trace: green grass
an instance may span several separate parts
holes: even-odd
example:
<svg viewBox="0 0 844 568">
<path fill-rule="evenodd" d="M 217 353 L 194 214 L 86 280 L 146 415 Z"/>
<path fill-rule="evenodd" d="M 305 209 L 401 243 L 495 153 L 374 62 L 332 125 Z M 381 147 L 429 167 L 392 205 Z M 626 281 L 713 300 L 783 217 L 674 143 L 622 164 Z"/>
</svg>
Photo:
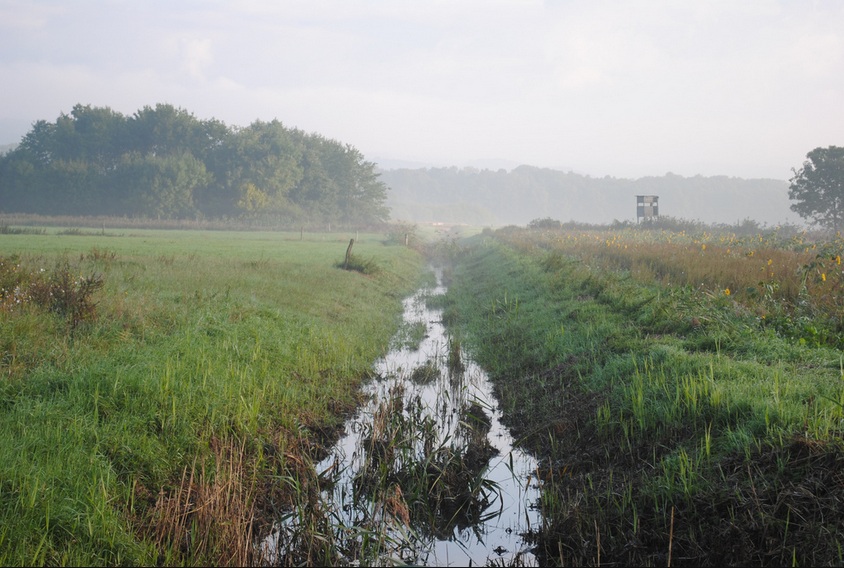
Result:
<svg viewBox="0 0 844 568">
<path fill-rule="evenodd" d="M 286 458 L 328 437 L 356 402 L 357 389 L 375 359 L 385 351 L 400 321 L 401 298 L 415 286 L 421 271 L 421 257 L 404 247 L 384 246 L 379 235 L 359 235 L 355 250 L 380 268 L 370 275 L 336 269 L 345 252 L 348 235 L 309 235 L 300 242 L 298 234 L 130 230 L 110 230 L 104 234 L 36 234 L 0 236 L 0 257 L 19 255 L 20 270 L 50 273 L 62 261 L 81 275 L 102 274 L 104 288 L 94 294 L 96 318 L 72 328 L 64 318 L 30 303 L 0 311 L 0 562 L 4 564 L 63 564 L 86 565 L 241 562 L 249 559 L 247 533 L 251 516 L 260 519 L 279 504 L 267 482 L 286 467 Z M 212 525 L 190 504 L 205 499 L 209 516 L 230 509 L 233 533 Z M 241 508 L 215 500 L 221 492 Z M 229 542 L 230 535 L 239 531 L 240 542 Z M 183 527 L 195 526 L 188 541 Z"/>
<path fill-rule="evenodd" d="M 838 472 L 844 461 L 844 382 L 840 352 L 773 334 L 723 296 L 643 284 L 624 273 L 530 247 L 521 239 L 514 248 L 485 235 L 455 267 L 444 318 L 463 329 L 464 345 L 490 373 L 507 423 L 524 446 L 542 457 L 544 485 L 542 504 L 546 524 L 540 537 L 543 562 L 566 564 L 609 563 L 666 564 L 671 549 L 675 559 L 704 564 L 788 563 L 840 563 L 844 536 L 844 523 L 837 504 L 844 495 Z M 692 315 L 702 323 L 689 325 Z"/>
</svg>

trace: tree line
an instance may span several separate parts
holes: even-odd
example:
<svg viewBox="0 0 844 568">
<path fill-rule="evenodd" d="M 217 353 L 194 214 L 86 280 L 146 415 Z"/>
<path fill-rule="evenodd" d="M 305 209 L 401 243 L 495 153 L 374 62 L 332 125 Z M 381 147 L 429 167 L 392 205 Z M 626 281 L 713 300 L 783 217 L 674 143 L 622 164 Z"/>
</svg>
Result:
<svg viewBox="0 0 844 568">
<path fill-rule="evenodd" d="M 245 127 L 231 127 L 216 119 L 200 120 L 186 110 L 167 104 L 144 107 L 128 117 L 107 107 L 76 104 L 68 115 L 63 113 L 53 122 L 37 120 L 15 149 L 0 157 L 0 212 L 52 215 L 102 215 L 159 218 L 254 218 L 284 224 L 333 222 L 348 225 L 365 225 L 386 221 L 390 212 L 386 205 L 387 186 L 381 181 L 375 167 L 353 146 L 283 125 L 280 121 L 256 121 Z"/>
</svg>

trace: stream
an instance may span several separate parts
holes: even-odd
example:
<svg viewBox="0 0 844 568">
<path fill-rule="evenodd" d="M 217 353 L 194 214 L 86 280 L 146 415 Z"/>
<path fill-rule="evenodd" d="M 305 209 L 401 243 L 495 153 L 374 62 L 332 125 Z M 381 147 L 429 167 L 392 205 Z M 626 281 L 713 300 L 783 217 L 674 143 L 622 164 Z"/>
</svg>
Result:
<svg viewBox="0 0 844 568">
<path fill-rule="evenodd" d="M 437 285 L 420 289 L 404 301 L 404 323 L 389 353 L 375 364 L 375 378 L 364 387 L 369 401 L 345 424 L 344 433 L 325 459 L 316 465 L 321 490 L 318 509 L 333 527 L 333 541 L 345 543 L 334 556 L 338 564 L 387 564 L 405 563 L 430 566 L 536 565 L 528 537 L 539 529 L 539 488 L 535 476 L 537 461 L 514 446 L 512 437 L 500 421 L 501 414 L 486 373 L 461 350 L 442 324 L 442 311 L 427 300 L 445 294 L 441 273 L 437 270 Z M 300 510 L 281 520 L 263 544 L 263 556 L 270 564 L 282 562 L 302 531 L 306 516 Z"/>
</svg>

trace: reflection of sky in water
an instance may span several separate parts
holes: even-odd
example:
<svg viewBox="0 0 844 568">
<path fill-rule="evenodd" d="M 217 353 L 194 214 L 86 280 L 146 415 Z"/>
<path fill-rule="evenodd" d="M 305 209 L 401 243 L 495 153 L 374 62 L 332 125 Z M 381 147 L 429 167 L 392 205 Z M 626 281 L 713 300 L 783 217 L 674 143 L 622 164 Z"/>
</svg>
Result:
<svg viewBox="0 0 844 568">
<path fill-rule="evenodd" d="M 353 525 L 362 512 L 344 504 L 344 497 L 352 494 L 351 481 L 363 461 L 360 436 L 367 428 L 363 426 L 370 422 L 380 402 L 389 398 L 392 387 L 400 384 L 404 390 L 405 407 L 412 404 L 423 415 L 433 417 L 438 425 L 440 441 L 449 436 L 453 447 L 460 448 L 459 423 L 460 411 L 466 404 L 477 403 L 492 420 L 488 441 L 498 452 L 490 461 L 485 478 L 497 484 L 498 495 L 485 513 L 501 512 L 480 526 L 455 530 L 451 538 L 410 544 L 418 555 L 415 562 L 431 565 L 485 565 L 488 559 L 494 562 L 507 561 L 522 551 L 521 563 L 526 566 L 536 562 L 519 534 L 538 527 L 539 513 L 530 506 L 538 500 L 539 492 L 532 474 L 536 468 L 535 459 L 512 447 L 512 438 L 500 422 L 500 412 L 487 377 L 480 367 L 463 355 L 465 370 L 461 375 L 451 375 L 447 367 L 449 341 L 441 321 L 442 311 L 427 308 L 425 301 L 426 296 L 444 294 L 445 288 L 439 287 L 421 290 L 404 302 L 405 320 L 408 324 L 421 321 L 427 328 L 426 336 L 417 349 L 395 348 L 375 364 L 375 372 L 381 378 L 371 381 L 365 389 L 372 399 L 346 424 L 346 433 L 338 442 L 329 456 L 316 467 L 319 473 L 335 465 L 343 472 L 334 488 L 333 497 L 336 514 L 342 516 L 344 524 Z M 409 379 L 414 368 L 435 362 L 440 374 L 428 384 L 418 384 Z"/>
</svg>

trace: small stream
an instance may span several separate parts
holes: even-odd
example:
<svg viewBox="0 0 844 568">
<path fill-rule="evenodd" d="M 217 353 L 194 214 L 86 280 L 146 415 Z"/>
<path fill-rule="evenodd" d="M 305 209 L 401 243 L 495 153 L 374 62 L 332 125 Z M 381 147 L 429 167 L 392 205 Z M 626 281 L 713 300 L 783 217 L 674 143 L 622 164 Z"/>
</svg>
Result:
<svg viewBox="0 0 844 568">
<path fill-rule="evenodd" d="M 320 512 L 331 520 L 337 539 L 348 538 L 360 556 L 338 555 L 339 564 L 382 564 L 407 563 L 432 566 L 537 565 L 525 536 L 537 531 L 541 518 L 535 506 L 539 499 L 535 459 L 515 447 L 507 429 L 500 423 L 500 412 L 486 373 L 461 351 L 442 323 L 442 310 L 428 306 L 428 299 L 446 293 L 438 270 L 436 287 L 423 288 L 404 301 L 404 324 L 390 352 L 375 364 L 376 378 L 365 387 L 370 401 L 346 423 L 344 435 L 316 469 L 320 479 L 332 480 L 321 485 Z M 303 516 L 294 514 L 280 522 L 271 536 L 263 544 L 265 560 L 281 559 L 290 536 L 295 534 Z M 415 334 L 416 339 L 424 335 L 420 343 L 408 339 Z"/>
</svg>

